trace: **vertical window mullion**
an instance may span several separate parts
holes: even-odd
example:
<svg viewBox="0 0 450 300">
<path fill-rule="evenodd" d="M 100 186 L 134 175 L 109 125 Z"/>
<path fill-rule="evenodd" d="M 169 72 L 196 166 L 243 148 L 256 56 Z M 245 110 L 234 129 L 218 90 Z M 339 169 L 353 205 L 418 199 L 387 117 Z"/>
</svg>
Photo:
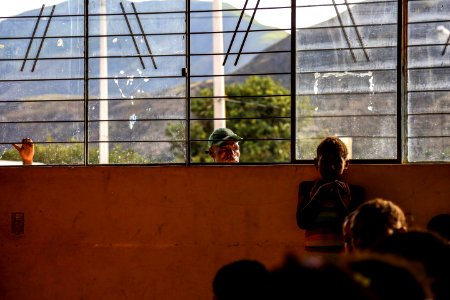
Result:
<svg viewBox="0 0 450 300">
<path fill-rule="evenodd" d="M 85 0 L 84 3 L 84 143 L 83 147 L 84 151 L 84 164 L 85 166 L 89 164 L 88 149 L 88 123 L 89 101 L 89 72 L 88 74 L 89 66 L 89 37 L 89 0 Z"/>
<path fill-rule="evenodd" d="M 398 76 L 397 80 L 399 85 L 397 96 L 398 97 L 397 110 L 397 156 L 398 163 L 407 162 L 407 108 L 407 100 L 408 96 L 407 79 L 408 74 L 407 59 L 408 44 L 407 40 L 408 36 L 408 1 L 404 0 L 399 0 L 398 3 L 399 10 L 398 17 L 398 69 L 397 67 Z"/>
<path fill-rule="evenodd" d="M 296 66 L 297 62 L 296 57 L 296 9 L 297 11 L 296 4 L 296 0 L 292 0 L 291 3 L 291 148 L 290 146 L 291 152 L 291 164 L 296 160 L 295 156 L 296 156 L 296 121 L 297 116 L 296 115 Z"/>
<path fill-rule="evenodd" d="M 186 99 L 186 155 L 185 162 L 188 167 L 190 164 L 191 143 L 190 130 L 190 98 L 191 93 L 190 82 L 190 31 L 191 33 L 190 24 L 190 0 L 186 0 L 186 26 L 185 24 L 186 38 L 185 40 L 186 46 L 186 87 L 185 91 Z"/>
</svg>

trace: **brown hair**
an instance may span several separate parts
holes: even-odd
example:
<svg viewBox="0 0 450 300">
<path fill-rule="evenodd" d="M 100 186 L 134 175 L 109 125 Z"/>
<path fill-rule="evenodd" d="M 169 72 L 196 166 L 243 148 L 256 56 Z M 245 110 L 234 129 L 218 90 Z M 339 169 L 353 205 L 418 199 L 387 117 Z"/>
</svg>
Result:
<svg viewBox="0 0 450 300">
<path fill-rule="evenodd" d="M 329 153 L 340 156 L 341 157 L 345 159 L 346 159 L 348 155 L 348 151 L 346 145 L 339 138 L 331 136 L 332 137 L 327 137 L 318 145 L 317 150 L 317 157 L 321 156 L 325 153 Z"/>
</svg>

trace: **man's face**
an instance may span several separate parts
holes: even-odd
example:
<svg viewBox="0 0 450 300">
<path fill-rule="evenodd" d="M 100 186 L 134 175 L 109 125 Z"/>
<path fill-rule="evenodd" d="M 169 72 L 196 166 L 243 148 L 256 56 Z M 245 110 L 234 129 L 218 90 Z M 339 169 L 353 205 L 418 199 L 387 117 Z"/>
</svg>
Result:
<svg viewBox="0 0 450 300">
<path fill-rule="evenodd" d="M 324 179 L 338 179 L 342 175 L 344 171 L 348 166 L 348 161 L 342 157 L 337 155 L 327 154 L 319 156 L 316 160 L 316 167 L 318 168 L 319 172 Z"/>
<path fill-rule="evenodd" d="M 214 162 L 219 163 L 237 163 L 239 162 L 240 154 L 240 150 L 239 145 L 237 141 L 228 141 L 219 146 L 212 146 L 209 152 L 210 156 L 214 159 Z"/>
</svg>

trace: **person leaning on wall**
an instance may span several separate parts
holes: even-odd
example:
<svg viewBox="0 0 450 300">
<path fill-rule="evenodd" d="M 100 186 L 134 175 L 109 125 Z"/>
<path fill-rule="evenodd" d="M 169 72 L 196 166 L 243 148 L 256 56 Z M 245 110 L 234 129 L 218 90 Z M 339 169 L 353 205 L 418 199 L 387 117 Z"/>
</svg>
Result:
<svg viewBox="0 0 450 300">
<path fill-rule="evenodd" d="M 19 153 L 22 159 L 23 165 L 31 165 L 33 164 L 34 150 L 34 144 L 31 138 L 24 138 L 23 137 L 22 142 L 20 147 L 18 144 L 12 144 L 12 145 Z"/>
<path fill-rule="evenodd" d="M 239 142 L 243 139 L 240 137 L 231 130 L 227 128 L 216 128 L 209 137 L 208 142 L 208 146 L 209 148 L 207 152 L 211 157 L 215 163 L 238 163 L 240 158 L 240 151 Z"/>
</svg>

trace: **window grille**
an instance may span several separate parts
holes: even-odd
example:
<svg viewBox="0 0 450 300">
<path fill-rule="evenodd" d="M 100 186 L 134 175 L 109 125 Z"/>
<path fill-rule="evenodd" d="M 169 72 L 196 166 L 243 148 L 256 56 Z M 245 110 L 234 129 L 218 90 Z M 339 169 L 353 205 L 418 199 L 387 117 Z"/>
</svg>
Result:
<svg viewBox="0 0 450 300">
<path fill-rule="evenodd" d="M 384 163 L 450 161 L 449 122 L 450 6 L 448 1 L 338 0 L 295 1 L 243 0 L 231 4 L 189 0 L 155 1 L 70 0 L 51 5 L 43 4 L 0 17 L 0 160 L 21 160 L 10 143 L 19 143 L 22 137 L 32 137 L 36 147 L 35 161 L 50 165 L 145 164 L 204 164 L 213 162 L 205 152 L 209 135 L 215 127 L 227 126 L 245 139 L 241 144 L 241 163 L 311 163 L 317 144 L 327 135 L 337 135 L 345 141 L 355 162 Z M 282 16 L 292 25 L 279 28 L 274 24 L 261 22 L 263 15 Z M 307 23 L 311 16 L 315 16 L 315 22 Z"/>
</svg>

